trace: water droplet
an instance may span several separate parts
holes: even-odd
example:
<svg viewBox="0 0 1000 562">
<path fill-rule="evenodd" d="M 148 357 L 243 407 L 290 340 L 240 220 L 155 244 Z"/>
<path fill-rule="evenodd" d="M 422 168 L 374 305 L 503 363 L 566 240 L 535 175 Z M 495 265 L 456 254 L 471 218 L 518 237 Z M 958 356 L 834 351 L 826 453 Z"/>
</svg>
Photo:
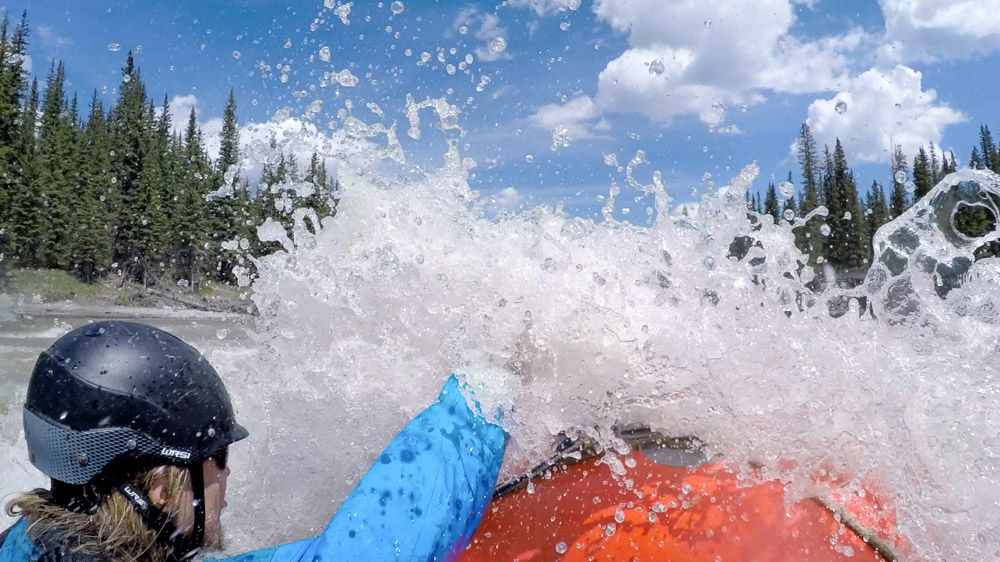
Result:
<svg viewBox="0 0 1000 562">
<path fill-rule="evenodd" d="M 111 43 L 107 46 L 108 50 L 112 52 L 116 52 L 120 51 L 121 47 L 122 46 L 118 43 Z"/>
<path fill-rule="evenodd" d="M 623 510 L 619 508 L 619 509 L 616 510 L 614 517 L 615 521 L 620 524 L 624 522 L 625 516 Z"/>
<path fill-rule="evenodd" d="M 784 219 L 788 221 L 792 221 L 795 217 L 795 211 L 789 208 L 784 210 L 783 215 Z"/>
<path fill-rule="evenodd" d="M 843 216 L 843 220 L 852 220 L 853 217 L 851 212 L 845 212 Z"/>
<path fill-rule="evenodd" d="M 560 554 L 564 554 L 568 551 L 568 547 L 566 543 L 564 542 L 560 542 L 555 545 L 555 551 Z"/>
<path fill-rule="evenodd" d="M 748 110 L 748 105 L 744 104 L 743 103 L 740 107 L 740 111 L 745 114 Z"/>
<path fill-rule="evenodd" d="M 489 46 L 489 51 L 495 54 L 498 54 L 504 51 L 507 47 L 507 40 L 503 37 L 495 37 L 491 42 Z"/>
<path fill-rule="evenodd" d="M 901 184 L 905 184 L 907 175 L 905 171 L 901 170 L 897 170 L 894 175 L 895 182 Z"/>
<path fill-rule="evenodd" d="M 320 48 L 318 53 L 321 60 L 325 62 L 330 61 L 331 57 L 331 51 L 328 46 L 324 46 Z"/>
<path fill-rule="evenodd" d="M 360 80 L 347 69 L 343 69 L 332 76 L 333 80 L 342 86 L 347 87 L 353 87 L 357 85 Z"/>
<path fill-rule="evenodd" d="M 525 156 L 525 158 L 526 162 L 531 163 L 535 160 L 534 159 L 533 155 L 529 154 Z"/>
<path fill-rule="evenodd" d="M 791 198 L 794 194 L 794 185 L 790 182 L 785 181 L 780 183 L 778 187 L 781 194 L 785 199 Z"/>
<path fill-rule="evenodd" d="M 822 224 L 819 229 L 820 234 L 825 237 L 829 236 L 831 233 L 831 227 L 827 224 Z"/>
<path fill-rule="evenodd" d="M 654 76 L 658 76 L 662 75 L 665 71 L 665 65 L 661 59 L 655 59 L 649 63 L 649 73 Z"/>
<path fill-rule="evenodd" d="M 907 181 L 904 185 L 904 189 L 909 193 L 913 193 L 916 189 L 916 184 L 912 181 Z"/>
<path fill-rule="evenodd" d="M 399 1 L 393 1 L 390 7 L 391 11 L 395 16 L 401 14 L 404 10 L 404 6 L 403 2 Z"/>
<path fill-rule="evenodd" d="M 614 535 L 616 531 L 616 524 L 612 523 L 610 523 L 605 527 L 604 531 L 606 536 L 610 537 Z"/>
<path fill-rule="evenodd" d="M 559 26 L 562 31 L 566 31 L 570 28 L 571 24 L 568 22 L 561 22 Z"/>
<path fill-rule="evenodd" d="M 559 125 L 552 129 L 551 136 L 552 134 L 551 150 L 556 151 L 569 146 L 571 141 L 568 129 L 565 126 Z"/>
<path fill-rule="evenodd" d="M 838 100 L 835 105 L 835 111 L 839 114 L 846 114 L 848 107 L 846 102 L 842 100 Z"/>
<path fill-rule="evenodd" d="M 609 166 L 617 166 L 618 164 L 617 158 L 615 154 L 611 153 L 604 153 L 603 158 L 604 163 Z"/>
<path fill-rule="evenodd" d="M 663 504 L 659 502 L 655 502 L 651 507 L 651 510 L 656 513 L 662 513 L 666 512 L 666 508 Z"/>
<path fill-rule="evenodd" d="M 240 51 L 236 50 L 234 50 L 232 54 L 232 55 L 235 59 L 239 59 L 241 56 L 241 55 Z"/>
</svg>

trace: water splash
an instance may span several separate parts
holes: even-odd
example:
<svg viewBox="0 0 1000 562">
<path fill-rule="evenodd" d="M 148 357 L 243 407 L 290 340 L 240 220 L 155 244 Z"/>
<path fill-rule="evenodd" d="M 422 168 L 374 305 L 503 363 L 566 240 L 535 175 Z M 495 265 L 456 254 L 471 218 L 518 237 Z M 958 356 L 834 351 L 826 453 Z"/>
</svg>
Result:
<svg viewBox="0 0 1000 562">
<path fill-rule="evenodd" d="M 1000 416 L 994 412 L 1000 377 L 983 366 L 997 365 L 1000 355 L 994 335 L 1000 320 L 993 285 L 1000 277 L 998 259 L 974 260 L 973 251 L 998 233 L 970 239 L 953 228 L 955 211 L 965 204 L 997 209 L 982 193 L 1000 194 L 994 174 L 966 171 L 948 177 L 909 212 L 882 228 L 875 238 L 876 260 L 864 285 L 853 289 L 810 290 L 814 275 L 794 243 L 794 230 L 826 216 L 825 208 L 782 224 L 746 210 L 745 195 L 759 172 L 753 164 L 682 217 L 669 216 L 669 200 L 657 171 L 649 185 L 636 180 L 635 169 L 646 161 L 641 151 L 626 166 L 626 187 L 655 196 L 657 209 L 650 227 L 613 220 L 617 184 L 612 187 L 603 223 L 572 217 L 545 206 L 490 218 L 484 201 L 470 189 L 456 142 L 451 142 L 442 168 L 405 181 L 376 174 L 370 163 L 342 165 L 339 213 L 316 230 L 297 225 L 281 253 L 255 259 L 259 273 L 253 297 L 261 313 L 254 355 L 225 358 L 256 436 L 248 472 L 259 486 L 234 503 L 249 536 L 284 540 L 301 536 L 301 516 L 318 529 L 392 434 L 431 399 L 446 375 L 457 370 L 512 436 L 505 469 L 508 474 L 544 455 L 559 432 L 589 436 L 615 451 L 614 427 L 641 424 L 671 435 L 696 435 L 749 476 L 751 464 L 803 497 L 814 492 L 816 473 L 827 474 L 849 494 L 872 482 L 896 505 L 899 527 L 921 559 L 979 559 L 1000 540 L 997 506 L 1000 501 Z M 407 114 L 419 138 L 419 108 L 434 107 L 443 130 L 459 128 L 445 100 L 408 101 Z M 260 524 L 250 516 L 280 498 L 295 521 Z M 331 503 L 320 505 L 302 489 L 329 489 Z M 835 318 L 828 313 L 833 302 L 846 303 L 848 313 Z"/>
</svg>

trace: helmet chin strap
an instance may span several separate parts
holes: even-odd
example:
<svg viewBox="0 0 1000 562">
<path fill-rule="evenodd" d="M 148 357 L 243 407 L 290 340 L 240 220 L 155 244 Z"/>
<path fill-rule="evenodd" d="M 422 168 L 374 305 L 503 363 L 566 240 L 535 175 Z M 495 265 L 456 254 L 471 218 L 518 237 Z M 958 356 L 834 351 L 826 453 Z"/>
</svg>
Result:
<svg viewBox="0 0 1000 562">
<path fill-rule="evenodd" d="M 120 485 L 118 489 L 141 517 L 149 529 L 156 533 L 157 540 L 165 547 L 171 560 L 182 561 L 192 558 L 200 551 L 204 538 L 206 516 L 205 507 L 205 497 L 204 474 L 202 464 L 186 466 L 190 472 L 193 495 L 194 524 L 190 534 L 186 535 L 180 532 L 169 516 L 153 504 L 146 494 L 127 482 Z"/>
</svg>

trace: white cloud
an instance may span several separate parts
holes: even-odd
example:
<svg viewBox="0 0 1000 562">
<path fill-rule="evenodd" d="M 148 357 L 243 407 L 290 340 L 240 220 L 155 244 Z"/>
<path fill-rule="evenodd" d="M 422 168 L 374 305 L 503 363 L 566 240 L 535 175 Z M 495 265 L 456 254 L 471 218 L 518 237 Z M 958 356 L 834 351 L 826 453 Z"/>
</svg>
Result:
<svg viewBox="0 0 1000 562">
<path fill-rule="evenodd" d="M 746 133 L 736 125 L 727 125 L 729 126 L 720 127 L 715 130 L 716 134 L 725 135 L 741 135 Z"/>
<path fill-rule="evenodd" d="M 591 130 L 605 130 L 610 128 L 606 120 L 597 121 L 601 114 L 599 109 L 590 97 L 581 95 L 563 104 L 550 104 L 540 107 L 536 111 L 529 119 L 535 126 L 550 130 L 558 126 L 566 127 L 572 140 L 592 137 Z"/>
<path fill-rule="evenodd" d="M 936 91 L 922 89 L 922 74 L 906 66 L 898 66 L 888 71 L 868 70 L 854 79 L 849 88 L 830 99 L 817 100 L 809 106 L 807 120 L 818 143 L 832 145 L 839 137 L 849 157 L 865 162 L 889 162 L 892 145 L 901 145 L 905 153 L 912 157 L 920 146 L 933 142 L 939 145 L 946 126 L 966 121 L 966 117 L 960 112 L 937 103 Z M 839 101 L 846 103 L 846 111 L 839 113 L 836 108 Z"/>
<path fill-rule="evenodd" d="M 966 58 L 989 53 L 1000 48 L 1000 8 L 995 0 L 879 0 L 885 20 L 885 35 L 883 44 L 878 53 L 880 61 L 887 63 L 915 61 L 931 61 L 954 58 Z"/>
<path fill-rule="evenodd" d="M 574 11 L 580 8 L 581 4 L 581 0 L 508 0 L 506 5 L 514 7 L 527 7 L 532 9 L 540 16 L 559 12 Z"/>
<path fill-rule="evenodd" d="M 482 13 L 475 7 L 470 6 L 460 11 L 452 25 L 452 31 L 462 30 L 464 27 L 466 33 L 470 32 L 483 43 L 473 51 L 479 61 L 486 62 L 492 62 L 500 60 L 508 60 L 512 58 L 508 52 L 504 50 L 496 52 L 490 48 L 491 43 L 498 37 L 507 38 L 507 29 L 501 25 L 498 15 Z"/>
<path fill-rule="evenodd" d="M 38 25 L 36 29 L 39 38 L 44 46 L 58 48 L 72 45 L 73 41 L 70 39 L 60 35 L 51 26 L 43 25 Z"/>
<path fill-rule="evenodd" d="M 596 0 L 594 10 L 599 20 L 628 35 L 629 48 L 609 63 L 599 75 L 594 103 L 601 113 L 640 113 L 655 121 L 667 123 L 677 115 L 697 115 L 706 123 L 718 125 L 724 121 L 726 106 L 762 103 L 767 92 L 800 93 L 834 91 L 850 81 L 853 52 L 865 44 L 868 35 L 859 30 L 816 40 L 803 40 L 791 34 L 795 3 L 811 5 L 807 0 L 756 0 L 752 2 L 733 2 L 729 0 L 705 0 L 701 2 L 663 2 L 659 0 Z M 663 68 L 650 72 L 652 63 Z"/>
<path fill-rule="evenodd" d="M 171 124 L 172 129 L 175 134 L 184 130 L 187 126 L 190 116 L 191 110 L 194 109 L 197 114 L 198 108 L 198 99 L 193 93 L 186 95 L 176 95 L 170 101 L 169 105 Z"/>
<path fill-rule="evenodd" d="M 511 58 L 510 54 L 504 50 L 497 52 L 490 48 L 491 44 L 495 39 L 503 37 L 505 40 L 507 33 L 507 29 L 499 25 L 499 18 L 493 14 L 486 14 L 482 16 L 480 28 L 476 31 L 475 37 L 483 41 L 483 45 L 475 49 L 475 53 L 480 61 L 489 62 Z"/>
<path fill-rule="evenodd" d="M 507 187 L 500 191 L 498 195 L 493 198 L 495 202 L 496 207 L 506 209 L 515 209 L 520 205 L 522 198 L 518 191 L 512 187 Z"/>
</svg>

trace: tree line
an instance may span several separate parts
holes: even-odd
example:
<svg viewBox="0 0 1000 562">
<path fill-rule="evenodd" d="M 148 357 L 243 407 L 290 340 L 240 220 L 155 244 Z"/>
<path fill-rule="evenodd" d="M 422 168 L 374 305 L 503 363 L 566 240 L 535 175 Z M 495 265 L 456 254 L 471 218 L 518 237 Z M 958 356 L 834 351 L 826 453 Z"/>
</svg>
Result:
<svg viewBox="0 0 1000 562">
<path fill-rule="evenodd" d="M 902 214 L 948 174 L 957 171 L 958 164 L 953 152 L 939 152 L 932 142 L 928 147 L 920 146 L 911 164 L 900 145 L 894 147 L 890 169 L 888 196 L 882 183 L 875 179 L 865 193 L 859 189 L 840 140 L 836 139 L 833 150 L 825 145 L 821 153 L 808 124 L 802 123 L 796 143 L 801 179 L 797 188 L 789 170 L 786 182 L 776 184 L 771 180 L 763 196 L 747 193 L 747 204 L 749 209 L 761 215 L 771 215 L 775 222 L 792 217 L 805 217 L 822 205 L 829 212 L 825 218 L 814 218 L 795 231 L 796 246 L 808 256 L 810 265 L 829 264 L 837 271 L 852 274 L 857 282 L 872 260 L 872 239 L 879 228 Z M 982 236 L 996 227 L 996 219 L 984 207 L 966 207 L 956 215 L 956 227 L 967 236 Z M 1000 148 L 993 140 L 988 127 L 983 124 L 980 129 L 980 144 L 972 149 L 969 167 L 1000 172 Z M 979 256 L 1000 255 L 1000 249 L 994 244 L 976 250 Z"/>
<path fill-rule="evenodd" d="M 116 101 L 107 111 L 95 90 L 82 117 L 78 96 L 67 93 L 65 65 L 53 59 L 42 87 L 36 78 L 29 81 L 23 62 L 27 54 L 29 31 L 26 14 L 13 29 L 6 15 L 0 25 L 0 278 L 5 267 L 62 269 L 91 284 L 112 275 L 146 286 L 167 284 L 197 288 L 206 280 L 233 283 L 232 267 L 243 258 L 227 242 L 235 241 L 239 249 L 258 255 L 272 249 L 258 241 L 255 229 L 269 216 L 290 227 L 294 208 L 311 207 L 322 217 L 335 213 L 337 183 L 328 177 L 325 161 L 315 153 L 305 170 L 293 156 L 282 154 L 276 166 L 267 166 L 255 187 L 238 173 L 240 146 L 236 100 L 231 90 L 224 113 L 218 158 L 209 157 L 193 107 L 185 126 L 175 132 L 167 95 L 159 107 L 151 100 L 131 52 L 126 57 Z M 310 194 L 289 187 L 298 181 L 314 184 Z"/>
</svg>

